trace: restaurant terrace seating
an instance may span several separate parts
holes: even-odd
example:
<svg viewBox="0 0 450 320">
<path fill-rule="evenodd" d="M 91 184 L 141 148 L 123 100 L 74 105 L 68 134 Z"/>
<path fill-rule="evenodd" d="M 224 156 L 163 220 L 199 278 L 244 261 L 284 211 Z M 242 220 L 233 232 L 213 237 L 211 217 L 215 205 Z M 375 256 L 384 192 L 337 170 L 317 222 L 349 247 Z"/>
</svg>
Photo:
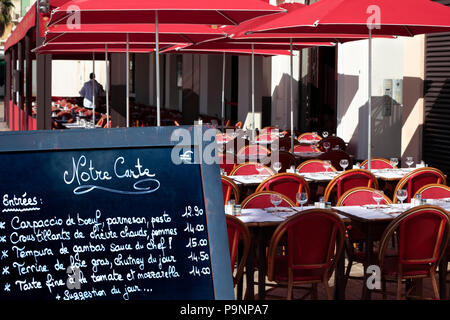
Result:
<svg viewBox="0 0 450 320">
<path fill-rule="evenodd" d="M 418 190 L 417 190 L 413 196 L 414 199 L 416 195 L 420 194 L 422 199 L 439 199 L 450 198 L 450 187 L 447 186 L 442 184 L 429 184 L 422 187 Z"/>
<path fill-rule="evenodd" d="M 371 161 L 371 169 L 392 169 L 393 167 L 390 161 L 390 160 L 383 158 L 372 158 Z M 368 167 L 368 160 L 365 160 L 361 163 L 360 168 L 365 169 L 369 168 Z M 396 165 L 395 168 L 397 168 Z"/>
<path fill-rule="evenodd" d="M 337 199 L 338 199 L 347 191 L 356 187 L 372 187 L 378 190 L 378 182 L 375 176 L 369 171 L 362 169 L 352 169 L 343 172 L 337 176 L 332 179 L 328 184 L 326 188 L 324 193 L 324 197 L 325 201 L 330 201 L 333 203 L 337 203 Z M 335 194 L 335 198 L 331 197 Z"/>
<path fill-rule="evenodd" d="M 320 172 L 326 171 L 324 166 L 324 162 L 323 160 L 315 159 L 310 159 L 312 160 L 307 160 L 301 163 L 296 169 L 299 173 L 303 173 Z M 332 166 L 328 169 L 331 171 L 337 171 L 335 167 L 333 166 Z"/>
<path fill-rule="evenodd" d="M 310 209 L 296 214 L 280 224 L 274 232 L 270 241 L 268 252 L 268 264 L 267 273 L 268 281 L 273 281 L 282 286 L 287 286 L 287 299 L 291 300 L 293 296 L 293 287 L 311 284 L 311 297 L 317 299 L 317 284 L 321 283 L 325 288 L 327 298 L 332 300 L 332 294 L 328 282 L 335 268 L 336 263 L 342 252 L 345 235 L 345 229 L 343 221 L 334 213 L 321 209 Z M 285 250 L 279 250 L 280 243 L 285 246 Z"/>
<path fill-rule="evenodd" d="M 221 169 L 225 169 L 223 170 L 227 173 L 225 174 L 230 174 L 236 166 L 237 160 L 235 155 L 234 154 L 226 153 L 220 153 L 218 154 L 219 160 L 219 165 Z"/>
<path fill-rule="evenodd" d="M 442 171 L 436 168 L 428 167 L 422 167 L 414 170 L 410 172 L 401 179 L 397 184 L 394 192 L 393 201 L 395 203 L 397 203 L 397 190 L 402 189 L 407 189 L 407 197 L 406 202 L 409 202 L 412 196 L 422 187 L 426 185 L 434 183 L 441 184 L 446 184 L 446 177 Z"/>
<path fill-rule="evenodd" d="M 345 151 L 347 146 L 346 145 L 345 141 L 343 139 L 336 136 L 330 136 L 320 140 L 318 143 L 318 148 L 322 151 L 327 151 L 324 145 L 325 143 L 329 143 L 330 145 L 329 150 L 335 150 L 337 146 L 339 151 L 340 150 Z"/>
<path fill-rule="evenodd" d="M 315 152 L 320 153 L 321 151 L 314 145 L 295 145 L 293 151 L 292 149 L 288 150 L 291 152 L 298 153 L 311 152 Z"/>
<path fill-rule="evenodd" d="M 243 147 L 237 152 L 237 155 L 239 159 L 253 160 L 268 161 L 268 157 L 269 157 L 271 152 L 267 147 L 260 145 L 255 144 L 251 144 Z"/>
<path fill-rule="evenodd" d="M 279 139 L 279 135 L 274 133 L 275 132 L 268 131 L 266 131 L 259 134 L 259 135 L 255 137 L 255 141 L 260 142 L 270 142 L 270 143 L 278 139 Z"/>
<path fill-rule="evenodd" d="M 234 169 L 233 169 L 229 175 L 233 176 L 234 175 L 260 175 L 258 174 L 267 175 L 272 175 L 275 173 L 274 172 L 271 168 L 264 165 L 262 165 L 262 168 L 261 173 L 257 171 L 257 166 L 262 164 L 255 162 L 248 162 L 237 165 Z"/>
<path fill-rule="evenodd" d="M 278 207 L 294 207 L 295 203 L 286 196 L 277 192 L 273 191 L 259 191 L 261 192 L 256 192 L 250 195 L 241 202 L 241 209 L 260 208 L 269 208 L 275 206 L 271 202 L 270 196 L 273 194 L 279 195 L 282 199 L 282 200 Z"/>
<path fill-rule="evenodd" d="M 239 188 L 235 183 L 233 180 L 228 177 L 224 176 L 221 176 L 222 188 L 224 201 L 224 205 L 228 203 L 229 200 L 233 199 L 235 202 L 235 204 L 239 204 L 240 198 L 240 193 Z"/>
<path fill-rule="evenodd" d="M 352 159 L 350 155 L 346 152 L 341 150 L 332 150 L 327 152 L 326 152 L 319 155 L 319 159 L 324 160 L 330 160 L 333 166 L 339 171 L 343 170 L 342 169 L 340 165 L 340 161 L 344 159 L 348 161 L 350 169 L 352 166 Z"/>
<path fill-rule="evenodd" d="M 309 200 L 310 198 L 310 193 L 308 184 L 303 177 L 292 173 L 280 173 L 270 177 L 265 180 L 257 187 L 256 192 L 263 191 L 275 191 L 284 195 L 290 199 L 295 203 L 296 201 L 296 194 L 302 192 L 306 192 Z"/>
<path fill-rule="evenodd" d="M 241 280 L 249 253 L 250 247 L 251 236 L 249 231 L 246 225 L 236 217 L 230 215 L 226 215 L 226 220 L 229 246 L 231 263 L 231 268 L 233 275 L 233 283 L 235 287 Z"/>
<path fill-rule="evenodd" d="M 291 167 L 296 165 L 296 160 L 295 156 L 291 153 L 287 151 L 283 151 L 281 149 L 278 153 L 278 162 L 280 162 L 282 166 L 283 167 L 279 170 L 282 172 L 287 172 L 285 171 Z"/>
<path fill-rule="evenodd" d="M 382 293 L 386 296 L 386 280 L 393 280 L 397 282 L 397 289 L 395 295 L 398 300 L 410 296 L 411 289 L 402 294 L 402 280 L 411 279 L 418 279 L 429 278 L 432 284 L 434 299 L 440 299 L 438 287 L 436 280 L 436 269 L 445 252 L 449 240 L 450 222 L 450 218 L 448 214 L 444 209 L 434 206 L 425 205 L 415 207 L 403 213 L 393 220 L 386 229 L 382 237 L 378 259 L 381 271 L 382 289 Z M 388 245 L 395 235 L 398 240 L 398 254 L 395 256 L 387 255 Z"/>
<path fill-rule="evenodd" d="M 354 279 L 352 278 L 363 279 L 360 277 L 349 276 L 354 262 L 365 264 L 366 259 L 364 251 L 359 250 L 359 247 L 364 244 L 366 236 L 364 232 L 358 228 L 358 224 L 349 223 L 346 228 L 347 230 L 347 236 L 345 249 L 348 257 L 348 263 L 345 275 L 345 284 L 347 284 L 348 279 Z M 376 189 L 365 187 L 357 187 L 347 191 L 338 199 L 337 206 L 350 206 L 373 205 L 377 203 L 373 198 L 373 192 L 377 191 Z M 380 202 L 380 205 L 393 204 L 389 197 L 383 194 L 383 198 Z M 375 238 L 375 240 L 379 240 L 381 236 L 381 232 Z"/>
<path fill-rule="evenodd" d="M 300 143 L 302 140 L 315 141 L 320 141 L 322 138 L 316 133 L 311 132 L 307 132 L 298 136 L 297 139 Z"/>
</svg>

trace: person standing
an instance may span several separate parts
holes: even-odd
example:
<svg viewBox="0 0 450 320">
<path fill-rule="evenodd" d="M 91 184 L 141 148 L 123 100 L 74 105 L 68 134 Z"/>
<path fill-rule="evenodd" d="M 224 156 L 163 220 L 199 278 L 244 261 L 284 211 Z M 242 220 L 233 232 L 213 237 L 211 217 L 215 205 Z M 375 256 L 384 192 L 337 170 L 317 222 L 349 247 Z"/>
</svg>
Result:
<svg viewBox="0 0 450 320">
<path fill-rule="evenodd" d="M 83 102 L 83 106 L 88 109 L 92 110 L 94 105 L 93 101 L 95 100 L 95 107 L 99 107 L 100 97 L 105 95 L 105 92 L 102 85 L 95 80 L 95 74 L 91 72 L 90 76 L 90 80 L 84 83 L 84 84 L 79 93 L 84 99 Z"/>
</svg>

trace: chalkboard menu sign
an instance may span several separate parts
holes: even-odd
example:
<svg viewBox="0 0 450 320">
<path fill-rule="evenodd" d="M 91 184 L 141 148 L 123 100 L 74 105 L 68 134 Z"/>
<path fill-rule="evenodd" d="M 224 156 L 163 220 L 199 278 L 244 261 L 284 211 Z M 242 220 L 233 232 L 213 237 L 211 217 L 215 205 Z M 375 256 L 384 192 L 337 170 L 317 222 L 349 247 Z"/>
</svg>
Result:
<svg viewBox="0 0 450 320">
<path fill-rule="evenodd" d="M 233 289 L 225 219 L 218 165 L 202 162 L 202 154 L 214 141 L 203 141 L 204 127 L 160 127 L 145 128 L 98 129 L 4 133 L 0 135 L 0 194 L 2 198 L 0 217 L 0 299 L 5 300 L 114 300 L 233 299 Z M 184 130 L 184 135 L 176 134 L 175 130 Z M 194 139 L 195 133 L 202 139 Z M 193 136 L 187 140 L 186 133 Z"/>
</svg>

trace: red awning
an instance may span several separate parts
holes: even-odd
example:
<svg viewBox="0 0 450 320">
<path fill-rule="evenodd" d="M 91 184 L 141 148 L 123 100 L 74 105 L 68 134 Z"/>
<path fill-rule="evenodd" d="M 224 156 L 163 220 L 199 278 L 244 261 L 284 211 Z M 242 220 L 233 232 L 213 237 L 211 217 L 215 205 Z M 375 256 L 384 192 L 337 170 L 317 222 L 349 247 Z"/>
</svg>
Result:
<svg viewBox="0 0 450 320">
<path fill-rule="evenodd" d="M 10 35 L 5 43 L 4 48 L 5 53 L 10 47 L 11 47 L 18 43 L 20 40 L 24 38 L 26 34 L 31 28 L 35 27 L 36 17 L 36 4 L 34 4 L 31 8 L 25 15 L 18 25 L 17 25 L 15 29 Z"/>
<path fill-rule="evenodd" d="M 218 54 L 239 55 L 252 55 L 252 50 L 244 49 L 192 49 L 190 45 L 176 45 L 160 52 L 163 53 L 176 53 L 199 54 Z M 277 50 L 267 49 L 265 50 L 254 50 L 253 54 L 257 55 L 268 56 L 283 55 L 287 56 L 291 54 L 289 50 Z"/>
</svg>

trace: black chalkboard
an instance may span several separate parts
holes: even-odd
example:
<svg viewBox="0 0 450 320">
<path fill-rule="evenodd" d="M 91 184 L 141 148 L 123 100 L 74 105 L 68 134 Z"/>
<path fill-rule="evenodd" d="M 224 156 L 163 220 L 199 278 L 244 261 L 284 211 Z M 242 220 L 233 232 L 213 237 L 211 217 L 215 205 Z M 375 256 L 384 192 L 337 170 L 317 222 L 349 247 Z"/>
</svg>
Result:
<svg viewBox="0 0 450 320">
<path fill-rule="evenodd" d="M 234 299 L 227 236 L 218 165 L 202 162 L 202 152 L 212 146 L 211 141 L 203 141 L 205 128 L 199 127 L 181 128 L 163 127 L 156 128 L 97 129 L 8 133 L 0 134 L 0 194 L 2 198 L 0 217 L 0 299 L 61 300 L 123 299 L 128 300 L 159 299 Z M 183 134 L 174 134 L 176 129 Z"/>
</svg>

